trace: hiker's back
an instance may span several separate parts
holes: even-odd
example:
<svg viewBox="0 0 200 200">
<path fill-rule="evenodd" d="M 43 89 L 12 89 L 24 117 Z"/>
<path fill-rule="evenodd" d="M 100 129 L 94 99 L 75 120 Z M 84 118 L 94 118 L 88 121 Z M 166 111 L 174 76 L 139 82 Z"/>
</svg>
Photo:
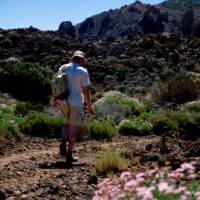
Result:
<svg viewBox="0 0 200 200">
<path fill-rule="evenodd" d="M 70 63 L 62 67 L 58 70 L 61 72 L 63 72 L 67 74 L 68 80 L 68 87 L 69 91 L 68 102 L 69 104 L 82 107 L 83 106 L 82 87 L 89 85 L 89 78 L 87 70 L 78 64 L 72 63 Z"/>
</svg>

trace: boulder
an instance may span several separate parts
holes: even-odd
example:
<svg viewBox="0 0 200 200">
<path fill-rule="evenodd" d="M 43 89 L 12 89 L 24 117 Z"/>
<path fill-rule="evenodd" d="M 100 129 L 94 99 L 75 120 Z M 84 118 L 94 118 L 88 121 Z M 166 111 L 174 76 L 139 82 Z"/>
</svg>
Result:
<svg viewBox="0 0 200 200">
<path fill-rule="evenodd" d="M 76 31 L 75 28 L 70 21 L 66 21 L 62 22 L 59 26 L 58 31 L 59 34 L 66 34 L 71 36 L 75 36 Z"/>
</svg>

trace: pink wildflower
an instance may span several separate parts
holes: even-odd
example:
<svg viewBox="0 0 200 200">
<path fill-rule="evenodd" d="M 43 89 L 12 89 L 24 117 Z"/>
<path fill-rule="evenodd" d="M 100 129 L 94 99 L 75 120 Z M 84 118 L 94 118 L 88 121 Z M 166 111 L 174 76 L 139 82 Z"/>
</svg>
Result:
<svg viewBox="0 0 200 200">
<path fill-rule="evenodd" d="M 200 192 L 197 192 L 195 193 L 196 197 L 200 197 Z"/>
<path fill-rule="evenodd" d="M 195 194 L 196 198 L 196 200 L 200 200 L 200 192 L 196 192 Z"/>
<path fill-rule="evenodd" d="M 127 181 L 131 178 L 131 173 L 129 172 L 124 172 L 120 175 L 120 179 L 126 182 Z"/>
<path fill-rule="evenodd" d="M 194 171 L 194 169 L 195 169 L 191 163 L 183 163 L 181 166 L 182 169 L 190 171 Z"/>
<path fill-rule="evenodd" d="M 188 196 L 182 195 L 180 200 L 190 200 L 190 198 Z"/>
<path fill-rule="evenodd" d="M 173 186 L 169 186 L 167 182 L 162 182 L 158 184 L 158 189 L 160 192 L 164 192 L 166 194 L 172 193 L 174 190 Z"/>
<path fill-rule="evenodd" d="M 145 191 L 143 198 L 143 200 L 153 200 L 153 196 L 151 191 L 150 190 L 146 190 L 148 191 Z"/>
<path fill-rule="evenodd" d="M 177 179 L 185 177 L 184 176 L 183 172 L 179 171 L 173 171 L 175 172 L 171 172 L 168 176 L 170 178 Z"/>
<path fill-rule="evenodd" d="M 107 184 L 110 180 L 110 178 L 108 178 L 104 179 L 101 183 L 98 184 L 98 188 L 102 187 L 102 186 Z"/>
<path fill-rule="evenodd" d="M 158 170 L 154 169 L 147 172 L 147 173 L 149 177 L 155 176 L 154 175 L 158 172 L 156 171 Z"/>
<path fill-rule="evenodd" d="M 186 187 L 182 186 L 181 186 L 173 191 L 175 192 L 173 193 L 178 194 L 186 191 Z"/>
<path fill-rule="evenodd" d="M 131 180 L 124 185 L 124 190 L 127 191 L 132 191 L 140 184 L 135 180 Z"/>
<path fill-rule="evenodd" d="M 143 199 L 141 200 L 152 200 L 153 198 L 152 192 L 153 188 L 142 187 L 138 187 L 136 190 L 137 192 L 137 196 L 141 198 Z"/>
<path fill-rule="evenodd" d="M 143 172 L 141 173 L 136 174 L 136 178 L 140 178 L 145 176 L 145 174 Z"/>
</svg>

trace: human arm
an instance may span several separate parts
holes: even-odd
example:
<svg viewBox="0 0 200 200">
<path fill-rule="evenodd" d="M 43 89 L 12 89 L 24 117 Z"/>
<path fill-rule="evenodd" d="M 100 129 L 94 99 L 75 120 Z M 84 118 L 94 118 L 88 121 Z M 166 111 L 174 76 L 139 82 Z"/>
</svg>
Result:
<svg viewBox="0 0 200 200">
<path fill-rule="evenodd" d="M 92 109 L 91 102 L 91 94 L 89 86 L 83 87 L 83 91 L 82 89 L 83 92 L 86 104 L 87 113 L 91 114 L 95 114 L 94 113 Z"/>
<path fill-rule="evenodd" d="M 92 114 L 94 114 L 93 109 L 92 111 L 91 100 L 90 84 L 90 82 L 89 75 L 87 70 L 86 69 L 83 71 L 82 78 L 82 90 L 86 104 L 87 113 Z"/>
</svg>

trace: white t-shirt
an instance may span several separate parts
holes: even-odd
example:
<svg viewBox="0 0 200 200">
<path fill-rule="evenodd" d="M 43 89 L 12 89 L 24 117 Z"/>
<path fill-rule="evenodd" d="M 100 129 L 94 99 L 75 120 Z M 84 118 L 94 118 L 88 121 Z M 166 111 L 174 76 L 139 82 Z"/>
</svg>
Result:
<svg viewBox="0 0 200 200">
<path fill-rule="evenodd" d="M 83 95 L 82 92 L 82 88 L 90 85 L 90 83 L 88 71 L 79 64 L 69 63 L 70 64 L 63 65 L 59 68 L 59 72 L 62 72 L 67 73 L 68 77 L 68 88 L 70 92 L 68 99 L 68 103 L 71 105 L 76 106 L 83 107 L 84 101 Z"/>
</svg>

